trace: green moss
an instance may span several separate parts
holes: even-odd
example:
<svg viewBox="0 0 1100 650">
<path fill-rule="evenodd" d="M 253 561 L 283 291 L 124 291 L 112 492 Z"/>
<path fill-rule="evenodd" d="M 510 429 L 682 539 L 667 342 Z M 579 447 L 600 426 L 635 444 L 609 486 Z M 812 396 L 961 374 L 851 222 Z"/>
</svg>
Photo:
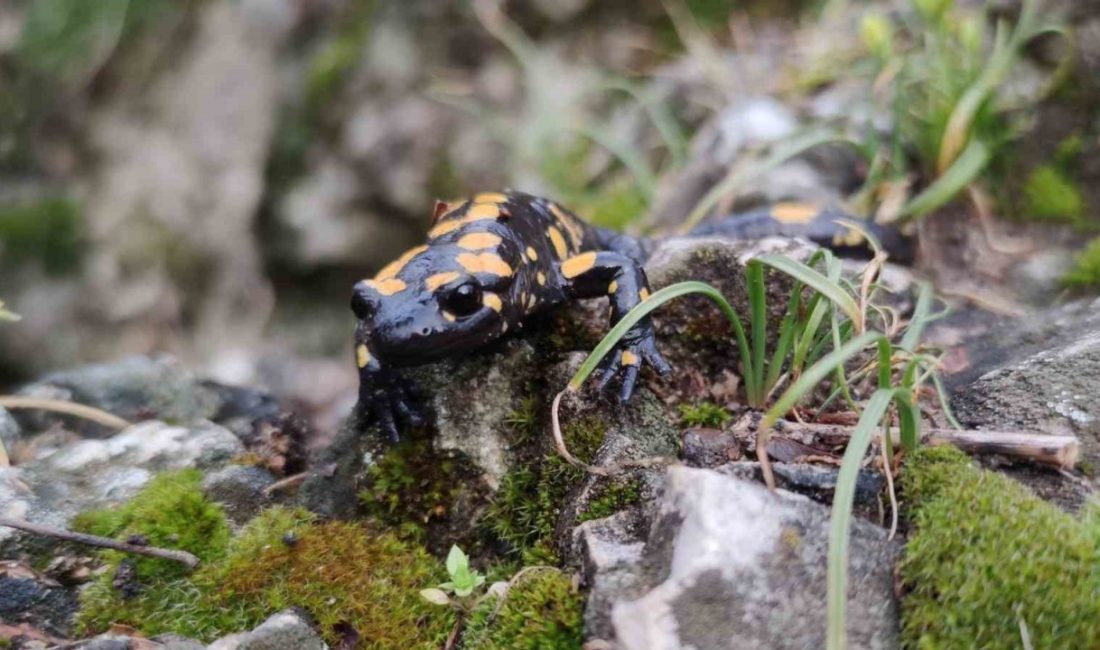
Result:
<svg viewBox="0 0 1100 650">
<path fill-rule="evenodd" d="M 80 209 L 75 203 L 63 198 L 53 198 L 20 205 L 0 206 L 0 249 L 7 264 L 16 265 L 38 260 L 46 272 L 56 274 L 72 271 L 79 262 L 82 249 L 82 217 Z"/>
<path fill-rule="evenodd" d="M 1026 624 L 1034 648 L 1100 647 L 1100 600 L 1094 596 L 1100 592 L 1100 526 L 1092 515 L 1082 522 L 1045 502 L 1011 479 L 975 468 L 961 452 L 949 447 L 924 448 L 909 458 L 902 476 L 903 491 L 912 508 L 910 515 L 913 529 L 901 571 L 907 594 L 902 603 L 903 646 L 910 648 L 1021 648 L 1020 626 Z"/>
<path fill-rule="evenodd" d="M 514 441 L 518 444 L 526 444 L 534 441 L 539 432 L 539 421 L 538 412 L 540 401 L 536 396 L 530 395 L 523 398 L 517 408 L 510 413 L 505 420 L 514 435 Z"/>
<path fill-rule="evenodd" d="M 641 484 L 637 479 L 616 477 L 611 479 L 606 483 L 595 488 L 595 494 L 589 500 L 584 511 L 579 514 L 577 521 L 581 522 L 598 519 L 610 516 L 640 502 L 641 498 Z"/>
<path fill-rule="evenodd" d="M 130 501 L 120 507 L 83 513 L 74 520 L 74 529 L 93 534 L 120 539 L 125 539 L 133 535 L 143 536 L 151 545 L 187 550 L 206 562 L 221 557 L 225 552 L 230 537 L 225 517 L 220 507 L 206 500 L 202 490 L 202 474 L 195 469 L 161 474 L 154 478 Z M 137 577 L 143 581 L 177 577 L 186 572 L 180 563 L 142 556 L 136 560 Z M 125 555 L 114 551 L 106 551 L 103 556 L 109 566 L 116 567 Z"/>
<path fill-rule="evenodd" d="M 474 613 L 466 629 L 462 646 L 466 650 L 576 650 L 582 645 L 583 599 L 576 591 L 567 576 L 558 571 L 538 570 L 521 577 L 517 583 L 511 586 L 495 617 L 491 615 L 498 605 L 495 599 L 486 600 Z"/>
<path fill-rule="evenodd" d="M 389 527 L 396 528 L 401 536 L 407 539 L 423 540 L 428 528 L 427 524 L 449 512 L 462 491 L 464 478 L 468 478 L 468 471 L 458 459 L 436 453 L 428 435 L 413 435 L 404 439 L 400 444 L 389 447 L 367 471 L 367 487 L 360 492 L 360 500 L 367 514 L 375 518 Z"/>
<path fill-rule="evenodd" d="M 343 522 L 329 522 L 302 529 L 293 545 L 281 544 L 268 546 L 250 561 L 243 562 L 218 576 L 219 595 L 224 603 L 247 602 L 269 613 L 293 606 L 303 607 L 314 617 L 324 637 L 331 643 L 338 642 L 340 625 L 349 624 L 360 633 L 362 648 L 437 648 L 442 646 L 453 625 L 453 615 L 450 610 L 431 606 L 419 597 L 419 589 L 445 580 L 440 563 L 420 548 L 402 541 L 392 534 L 379 533 L 358 524 Z"/>
<path fill-rule="evenodd" d="M 222 635 L 254 627 L 278 610 L 293 606 L 305 608 L 315 619 L 330 644 L 339 641 L 338 625 L 349 624 L 361 634 L 364 648 L 439 648 L 454 622 L 450 610 L 433 608 L 419 599 L 418 590 L 443 578 L 441 566 L 421 548 L 364 526 L 342 522 L 317 523 L 307 512 L 283 508 L 270 508 L 253 520 L 230 542 L 217 559 L 206 563 L 192 575 L 148 581 L 140 594 L 124 601 L 112 587 L 110 573 L 82 592 L 78 626 L 83 635 L 101 631 L 116 622 L 130 625 L 147 635 L 174 633 L 207 641 Z"/>
<path fill-rule="evenodd" d="M 728 410 L 709 401 L 702 401 L 691 404 L 681 404 L 679 408 L 681 421 L 686 426 L 709 427 L 719 427 L 727 423 L 732 417 Z"/>
<path fill-rule="evenodd" d="M 1071 223 L 1077 223 L 1083 218 L 1085 210 L 1083 197 L 1080 190 L 1072 180 L 1063 172 L 1051 165 L 1042 165 L 1032 171 L 1025 183 L 1024 190 L 1026 216 L 1030 219 Z"/>
<path fill-rule="evenodd" d="M 1100 287 L 1100 238 L 1094 238 L 1075 259 L 1073 267 L 1062 280 L 1065 285 L 1074 288 L 1095 288 Z"/>
<path fill-rule="evenodd" d="M 584 471 L 569 464 L 551 450 L 546 452 L 535 462 L 524 464 L 522 469 L 506 474 L 486 516 L 491 533 L 515 552 L 522 556 L 526 564 L 554 563 L 556 556 L 549 544 L 570 491 L 584 476 Z M 597 417 L 580 417 L 565 426 L 563 436 L 572 453 L 583 461 L 593 459 L 607 431 L 604 423 Z"/>
</svg>

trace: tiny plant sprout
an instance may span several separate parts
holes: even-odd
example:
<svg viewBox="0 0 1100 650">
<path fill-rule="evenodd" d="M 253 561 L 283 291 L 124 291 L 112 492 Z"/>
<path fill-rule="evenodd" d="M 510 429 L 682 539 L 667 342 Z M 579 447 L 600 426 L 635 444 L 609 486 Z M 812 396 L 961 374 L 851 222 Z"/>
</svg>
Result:
<svg viewBox="0 0 1100 650">
<path fill-rule="evenodd" d="M 475 591 L 485 583 L 486 578 L 478 572 L 470 568 L 468 556 L 455 544 L 448 554 L 445 564 L 450 580 L 433 588 L 421 590 L 420 595 L 425 600 L 435 605 L 461 604 L 452 601 L 451 595 L 457 600 L 461 601 L 473 595 Z"/>
<path fill-rule="evenodd" d="M 17 321 L 21 318 L 16 314 L 12 312 L 5 309 L 4 302 L 0 299 L 0 321 Z"/>
</svg>

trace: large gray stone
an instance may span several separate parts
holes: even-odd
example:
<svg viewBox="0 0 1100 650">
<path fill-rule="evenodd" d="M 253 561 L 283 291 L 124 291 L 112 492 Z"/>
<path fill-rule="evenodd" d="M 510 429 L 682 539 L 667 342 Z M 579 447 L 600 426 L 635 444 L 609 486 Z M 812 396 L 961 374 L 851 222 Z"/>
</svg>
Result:
<svg viewBox="0 0 1100 650">
<path fill-rule="evenodd" d="M 829 509 L 806 498 L 782 492 L 772 494 L 761 485 L 740 481 L 710 470 L 675 467 L 668 469 L 666 488 L 641 552 L 628 534 L 599 534 L 595 524 L 588 524 L 586 567 L 598 569 L 586 577 L 593 588 L 590 603 L 612 602 L 609 621 L 603 612 L 590 611 L 587 622 L 591 631 L 611 634 L 623 650 L 717 650 L 769 648 L 809 649 L 825 647 L 826 563 Z M 851 531 L 847 633 L 852 648 L 893 648 L 898 645 L 897 609 L 893 593 L 893 569 L 901 547 L 888 541 L 885 530 L 856 519 Z M 619 592 L 604 593 L 609 583 Z"/>
<path fill-rule="evenodd" d="M 0 468 L 0 514 L 65 528 L 73 516 L 86 510 L 118 504 L 134 496 L 156 472 L 184 468 L 217 469 L 245 450 L 243 444 L 227 429 L 208 422 L 191 427 L 171 426 L 155 420 L 129 427 L 110 438 L 99 440 L 83 440 L 64 446 L 49 454 L 17 467 Z M 30 544 L 37 550 L 53 545 L 53 540 L 28 536 L 8 528 L 0 527 L 0 553 L 9 554 Z"/>
<path fill-rule="evenodd" d="M 218 640 L 208 646 L 208 650 L 327 650 L 328 647 L 320 637 L 304 612 L 296 609 L 287 609 L 272 616 L 251 632 L 231 635 Z"/>
<path fill-rule="evenodd" d="M 979 428 L 1038 431 L 1043 433 L 1076 435 L 1080 441 L 1086 468 L 1100 466 L 1100 393 L 1100 300 L 1091 299 L 1068 304 L 1003 330 L 996 336 L 975 337 L 956 350 L 955 355 L 965 360 L 967 366 L 948 379 L 953 388 L 952 405 L 962 424 Z"/>
</svg>

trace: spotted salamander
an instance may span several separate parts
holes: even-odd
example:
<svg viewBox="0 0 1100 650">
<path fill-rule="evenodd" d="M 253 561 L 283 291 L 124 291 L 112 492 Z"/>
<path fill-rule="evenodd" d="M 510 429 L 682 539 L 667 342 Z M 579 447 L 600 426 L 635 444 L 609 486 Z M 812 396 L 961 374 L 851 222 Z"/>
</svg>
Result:
<svg viewBox="0 0 1100 650">
<path fill-rule="evenodd" d="M 612 325 L 650 294 L 644 266 L 654 242 L 591 226 L 553 201 L 517 192 L 477 194 L 468 200 L 436 203 L 427 243 L 407 251 L 372 278 L 355 283 L 351 305 L 358 321 L 355 337 L 355 356 L 360 375 L 360 403 L 390 438 L 396 441 L 399 424 L 416 425 L 422 421 L 412 387 L 398 372 L 399 368 L 421 364 L 478 349 L 516 329 L 529 317 L 573 300 L 609 296 Z M 693 234 L 755 238 L 767 235 L 802 236 L 848 253 L 864 244 L 860 230 L 843 225 L 850 222 L 881 240 L 887 249 L 901 250 L 905 240 L 891 230 L 799 204 L 779 204 L 769 209 L 740 215 L 700 226 Z M 620 401 L 629 400 L 643 365 L 665 375 L 670 368 L 657 349 L 652 323 L 647 317 L 634 326 L 605 361 L 600 388 L 617 376 Z"/>
</svg>

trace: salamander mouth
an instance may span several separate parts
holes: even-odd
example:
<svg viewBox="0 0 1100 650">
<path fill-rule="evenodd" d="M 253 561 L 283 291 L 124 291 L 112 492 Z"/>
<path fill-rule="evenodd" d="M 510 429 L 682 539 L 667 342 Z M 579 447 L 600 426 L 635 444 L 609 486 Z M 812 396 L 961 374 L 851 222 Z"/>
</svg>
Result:
<svg viewBox="0 0 1100 650">
<path fill-rule="evenodd" d="M 460 353 L 474 350 L 499 337 L 501 332 L 499 314 L 491 309 L 486 309 L 453 322 L 429 323 L 408 322 L 398 325 L 361 325 L 357 338 L 368 345 L 385 364 L 395 366 L 414 366 L 434 362 Z"/>
</svg>

